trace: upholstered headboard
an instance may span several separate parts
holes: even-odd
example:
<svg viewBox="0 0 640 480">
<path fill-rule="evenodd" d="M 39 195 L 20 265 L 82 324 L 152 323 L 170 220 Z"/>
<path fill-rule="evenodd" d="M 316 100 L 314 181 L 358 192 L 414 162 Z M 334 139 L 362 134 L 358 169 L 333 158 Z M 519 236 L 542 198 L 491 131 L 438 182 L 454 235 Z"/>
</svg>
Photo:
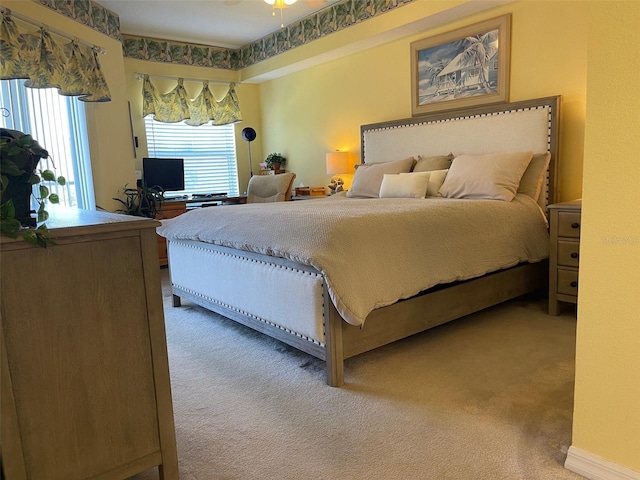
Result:
<svg viewBox="0 0 640 480">
<path fill-rule="evenodd" d="M 378 163 L 409 157 L 441 155 L 482 154 L 531 150 L 535 153 L 550 152 L 551 158 L 544 190 L 544 206 L 553 203 L 557 197 L 558 131 L 561 96 L 555 96 L 538 99 L 443 112 L 405 119 L 361 126 L 361 158 L 363 163 Z"/>
</svg>

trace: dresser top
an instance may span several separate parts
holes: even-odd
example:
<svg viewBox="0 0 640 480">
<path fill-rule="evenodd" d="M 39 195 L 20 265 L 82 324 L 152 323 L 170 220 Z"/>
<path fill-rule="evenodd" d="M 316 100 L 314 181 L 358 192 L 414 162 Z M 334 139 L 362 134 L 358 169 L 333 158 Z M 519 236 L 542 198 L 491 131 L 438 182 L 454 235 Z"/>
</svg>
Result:
<svg viewBox="0 0 640 480">
<path fill-rule="evenodd" d="M 576 210 L 580 210 L 581 208 L 581 204 L 582 200 L 580 199 L 570 201 L 553 204 L 548 206 L 549 209 L 555 209 Z"/>
<path fill-rule="evenodd" d="M 160 222 L 147 218 L 96 211 L 85 210 L 54 205 L 46 205 L 51 218 L 46 223 L 53 239 L 86 234 L 155 228 Z M 12 239 L 3 235 L 0 238 L 0 243 L 5 244 L 16 242 L 24 242 L 20 237 Z"/>
</svg>

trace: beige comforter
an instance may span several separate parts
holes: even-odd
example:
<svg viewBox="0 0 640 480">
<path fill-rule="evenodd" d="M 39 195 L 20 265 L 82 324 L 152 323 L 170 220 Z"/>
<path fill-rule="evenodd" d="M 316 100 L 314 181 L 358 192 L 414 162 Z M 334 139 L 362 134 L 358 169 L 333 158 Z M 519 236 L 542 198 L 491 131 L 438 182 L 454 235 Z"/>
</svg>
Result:
<svg viewBox="0 0 640 480">
<path fill-rule="evenodd" d="M 361 325 L 372 310 L 412 296 L 437 284 L 472 278 L 526 261 L 537 262 L 548 257 L 549 245 L 546 221 L 539 207 L 528 197 L 519 195 L 511 202 L 489 200 L 421 199 L 352 199 L 342 197 L 303 201 L 201 208 L 162 222 L 157 233 L 169 239 L 190 239 L 283 258 L 314 267 L 324 274 L 333 303 L 343 318 L 352 325 Z"/>
</svg>

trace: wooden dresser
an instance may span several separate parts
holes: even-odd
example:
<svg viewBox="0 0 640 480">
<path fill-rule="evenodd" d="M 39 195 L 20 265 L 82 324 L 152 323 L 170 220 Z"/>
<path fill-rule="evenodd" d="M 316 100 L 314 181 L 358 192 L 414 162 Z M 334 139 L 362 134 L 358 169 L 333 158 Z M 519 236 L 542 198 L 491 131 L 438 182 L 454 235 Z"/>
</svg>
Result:
<svg viewBox="0 0 640 480">
<path fill-rule="evenodd" d="M 556 315 L 560 313 L 561 302 L 577 304 L 580 245 L 581 215 L 581 199 L 568 202 L 549 205 L 550 221 L 550 249 L 549 304 L 549 315 Z"/>
<path fill-rule="evenodd" d="M 51 208 L 51 221 L 47 223 L 58 244 L 45 249 L 31 246 L 20 239 L 0 237 L 2 294 L 1 303 L 1 431 L 0 442 L 2 466 L 6 480 L 38 480 L 123 479 L 158 466 L 160 477 L 166 480 L 179 478 L 155 227 L 159 222 L 150 219 L 87 211 Z"/>
</svg>

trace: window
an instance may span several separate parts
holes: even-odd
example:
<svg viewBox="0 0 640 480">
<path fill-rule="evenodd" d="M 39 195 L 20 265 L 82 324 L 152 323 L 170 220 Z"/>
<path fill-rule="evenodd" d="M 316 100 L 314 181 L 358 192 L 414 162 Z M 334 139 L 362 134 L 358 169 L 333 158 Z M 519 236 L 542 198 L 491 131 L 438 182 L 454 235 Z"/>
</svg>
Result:
<svg viewBox="0 0 640 480">
<path fill-rule="evenodd" d="M 26 88 L 23 80 L 2 80 L 1 85 L 0 106 L 2 110 L 0 125 L 5 128 L 17 130 L 31 134 L 50 155 L 50 159 L 40 161 L 38 169 L 52 169 L 57 176 L 65 176 L 66 185 L 49 184 L 48 187 L 59 196 L 62 205 L 95 210 L 95 201 L 87 136 L 84 104 L 75 97 L 60 96 L 55 88 L 44 89 Z M 32 208 L 38 208 L 35 203 Z"/>
<path fill-rule="evenodd" d="M 152 120 L 151 116 L 146 116 L 145 123 L 149 157 L 166 158 L 184 158 L 185 190 L 180 192 L 170 192 L 177 195 L 196 194 L 226 193 L 231 196 L 236 196 L 239 192 L 234 128 L 232 124 L 217 126 L 207 124 L 194 127 L 181 122 L 177 123 L 163 123 Z"/>
</svg>

